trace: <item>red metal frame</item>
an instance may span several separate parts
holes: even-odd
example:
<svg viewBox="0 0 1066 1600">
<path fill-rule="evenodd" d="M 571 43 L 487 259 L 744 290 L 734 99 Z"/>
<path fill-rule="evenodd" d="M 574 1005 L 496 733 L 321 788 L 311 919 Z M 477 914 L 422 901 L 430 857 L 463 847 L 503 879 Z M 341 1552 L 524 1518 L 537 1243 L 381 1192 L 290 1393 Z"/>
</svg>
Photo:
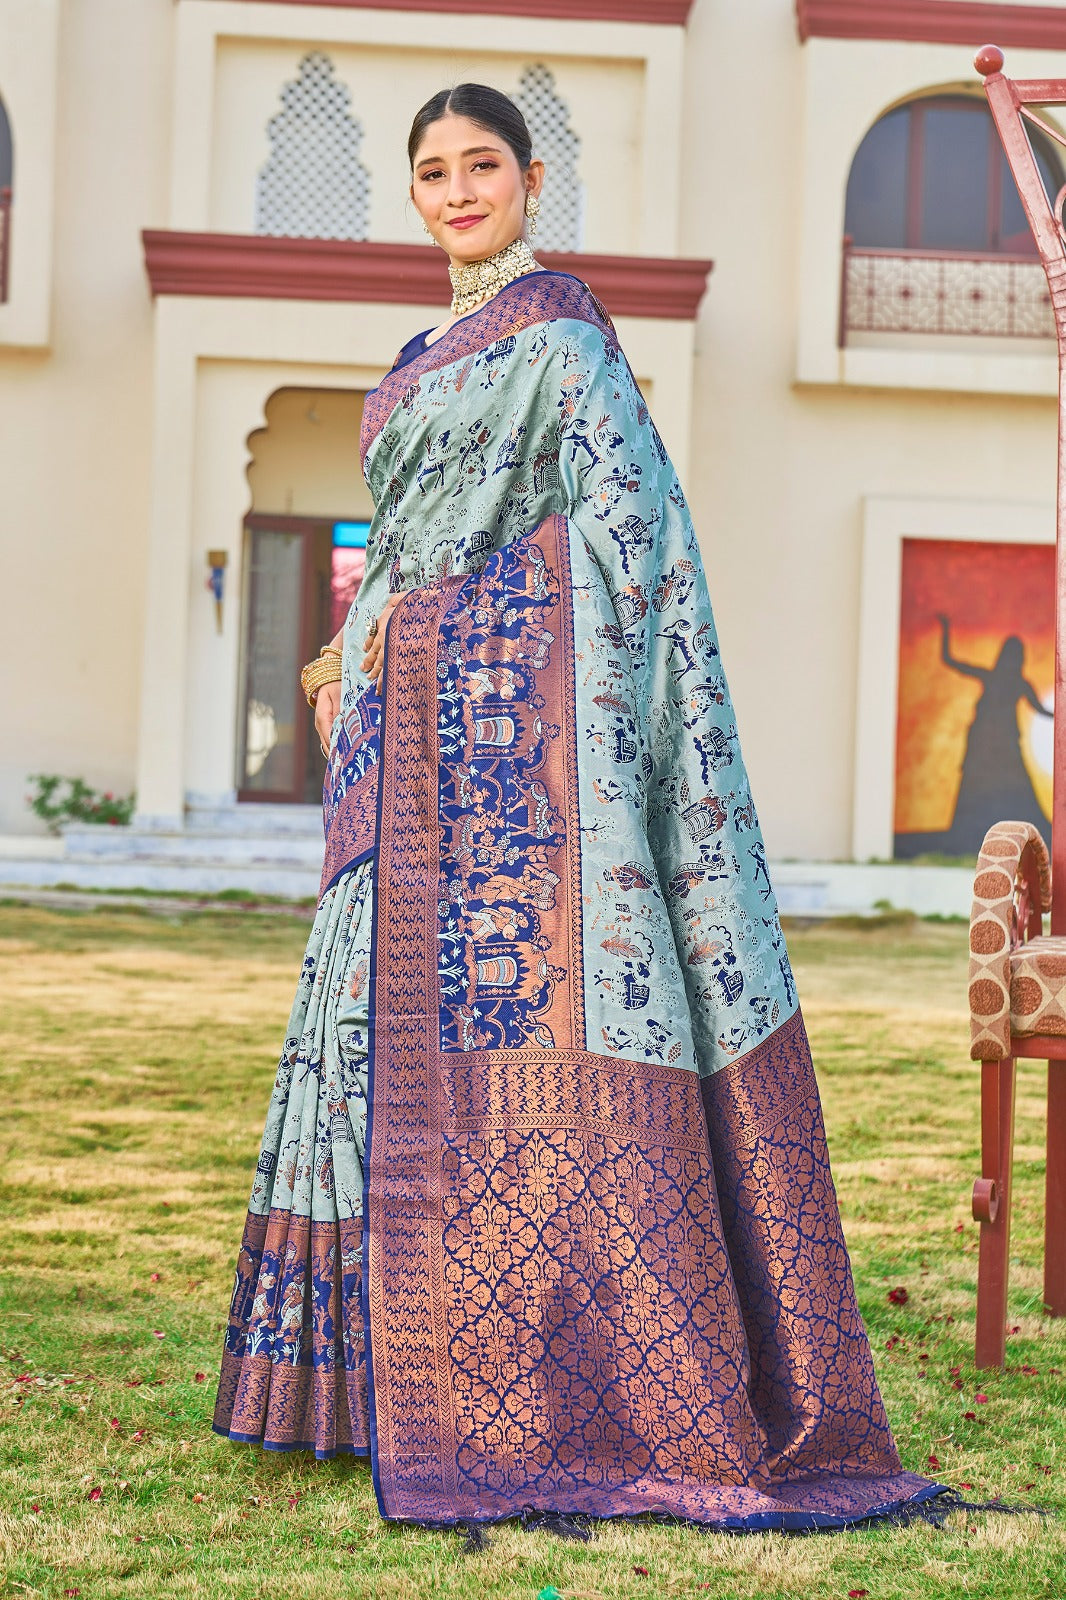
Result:
<svg viewBox="0 0 1066 1600">
<path fill-rule="evenodd" d="M 11 226 L 12 208 L 12 191 L 10 187 L 0 188 L 0 303 L 6 303 L 8 299 Z"/>
<path fill-rule="evenodd" d="M 1066 105 L 1066 80 L 1010 80 L 1002 73 L 1003 53 L 989 45 L 979 52 L 974 63 L 984 78 L 988 102 L 1046 273 L 1054 313 L 1059 361 L 1059 394 L 1056 583 L 1056 646 L 1053 795 L 1051 834 L 1052 884 L 1066 886 L 1066 230 L 1061 219 L 1061 206 L 1066 197 L 1066 184 L 1060 191 L 1052 210 L 1026 130 L 1027 121 L 1066 149 L 1066 136 L 1039 115 L 1035 106 Z M 1066 933 L 1066 894 L 1052 897 L 1051 934 Z"/>
<path fill-rule="evenodd" d="M 1031 126 L 1064 147 L 1066 136 L 1039 114 L 1039 107 L 1066 105 L 1066 80 L 1012 80 L 1003 75 L 1003 51 L 988 44 L 977 52 L 974 64 L 984 79 L 988 103 L 1046 274 L 1055 323 L 1059 365 L 1058 448 L 1056 528 L 1056 650 L 1050 918 L 1052 936 L 1066 933 L 1066 225 L 1063 220 L 1066 182 L 1052 203 L 1047 196 L 1027 130 Z M 1009 1058 L 982 1061 L 982 1176 L 974 1187 L 973 1212 L 981 1223 L 976 1336 L 977 1366 L 1003 1366 L 1005 1354 L 1015 1076 L 1019 1057 L 1048 1060 L 1044 1300 L 1049 1315 L 1066 1316 L 1066 1036 L 1050 1035 L 1021 1038 L 1011 1034 Z M 1044 906 L 1036 851 L 1031 842 L 1023 851 L 1016 876 L 1013 949 L 1042 936 Z"/>
</svg>

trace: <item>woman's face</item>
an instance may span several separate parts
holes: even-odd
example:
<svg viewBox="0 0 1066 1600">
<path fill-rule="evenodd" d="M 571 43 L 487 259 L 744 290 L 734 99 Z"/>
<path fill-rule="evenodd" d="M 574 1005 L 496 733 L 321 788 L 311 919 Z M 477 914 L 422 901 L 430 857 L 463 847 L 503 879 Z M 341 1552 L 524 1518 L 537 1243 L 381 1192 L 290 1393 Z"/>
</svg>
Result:
<svg viewBox="0 0 1066 1600">
<path fill-rule="evenodd" d="M 543 163 L 535 160 L 524 173 L 512 149 L 503 138 L 461 116 L 448 113 L 429 126 L 415 157 L 410 195 L 434 239 L 444 248 L 455 264 L 484 259 L 508 246 L 524 231 L 526 194 L 539 194 L 543 177 Z"/>
</svg>

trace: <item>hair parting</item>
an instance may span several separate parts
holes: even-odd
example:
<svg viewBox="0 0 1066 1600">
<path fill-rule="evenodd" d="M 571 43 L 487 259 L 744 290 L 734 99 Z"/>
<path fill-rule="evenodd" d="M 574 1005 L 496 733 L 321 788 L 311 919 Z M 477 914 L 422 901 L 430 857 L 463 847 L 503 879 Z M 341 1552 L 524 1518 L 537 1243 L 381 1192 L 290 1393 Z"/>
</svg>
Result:
<svg viewBox="0 0 1066 1600">
<path fill-rule="evenodd" d="M 524 116 L 515 102 L 499 90 L 478 83 L 462 83 L 451 88 L 439 91 L 419 109 L 413 121 L 408 142 L 409 160 L 412 172 L 418 151 L 430 126 L 447 114 L 463 117 L 505 141 L 514 154 L 522 171 L 527 171 L 532 159 L 532 141 Z"/>
</svg>

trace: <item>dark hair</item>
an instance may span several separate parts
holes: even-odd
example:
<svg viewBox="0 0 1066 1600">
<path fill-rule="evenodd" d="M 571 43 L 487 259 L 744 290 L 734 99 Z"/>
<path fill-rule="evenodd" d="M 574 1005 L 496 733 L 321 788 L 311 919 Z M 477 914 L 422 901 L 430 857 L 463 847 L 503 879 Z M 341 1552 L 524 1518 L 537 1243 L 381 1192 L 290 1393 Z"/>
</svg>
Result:
<svg viewBox="0 0 1066 1600">
<path fill-rule="evenodd" d="M 413 121 L 408 142 L 409 162 L 413 171 L 416 154 L 429 127 L 447 113 L 463 117 L 503 139 L 512 150 L 522 171 L 527 170 L 532 159 L 532 141 L 524 116 L 514 101 L 500 91 L 482 84 L 464 83 L 451 88 L 439 91 L 418 111 Z"/>
</svg>

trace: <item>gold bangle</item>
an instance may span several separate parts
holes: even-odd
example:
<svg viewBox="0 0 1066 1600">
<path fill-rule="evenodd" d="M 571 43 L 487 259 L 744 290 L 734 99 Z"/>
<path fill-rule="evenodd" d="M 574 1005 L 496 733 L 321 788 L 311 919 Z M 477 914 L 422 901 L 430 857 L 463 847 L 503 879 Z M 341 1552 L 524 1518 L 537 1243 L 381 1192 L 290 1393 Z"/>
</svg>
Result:
<svg viewBox="0 0 1066 1600">
<path fill-rule="evenodd" d="M 314 706 L 317 693 L 322 686 L 328 683 L 341 681 L 342 677 L 341 665 L 339 652 L 333 652 L 334 660 L 323 654 L 303 667 L 300 674 L 301 685 L 309 706 Z"/>
</svg>

